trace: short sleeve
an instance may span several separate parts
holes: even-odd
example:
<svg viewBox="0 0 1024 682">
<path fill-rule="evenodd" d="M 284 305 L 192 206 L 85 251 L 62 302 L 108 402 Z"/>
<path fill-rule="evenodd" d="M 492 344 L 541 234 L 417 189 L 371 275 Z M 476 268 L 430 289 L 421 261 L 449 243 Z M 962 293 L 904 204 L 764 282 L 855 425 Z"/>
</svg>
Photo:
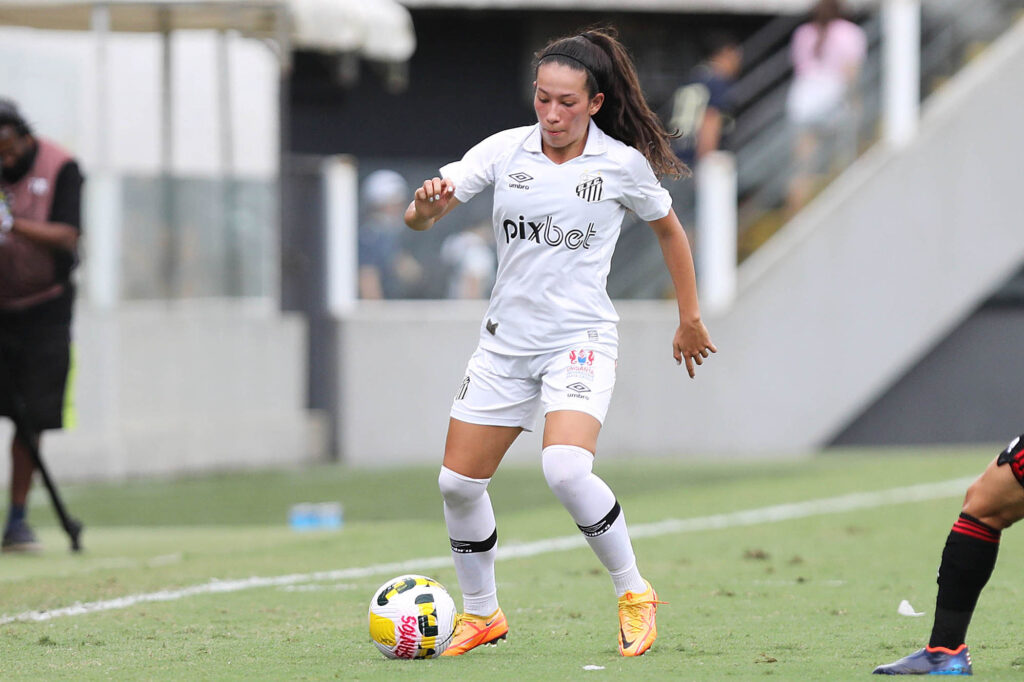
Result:
<svg viewBox="0 0 1024 682">
<path fill-rule="evenodd" d="M 467 151 L 461 160 L 444 165 L 440 169 L 441 177 L 451 178 L 455 186 L 455 198 L 464 204 L 494 182 L 496 165 L 509 149 L 512 140 L 510 134 L 515 131 L 506 130 L 490 136 Z"/>
<path fill-rule="evenodd" d="M 48 220 L 52 222 L 67 224 L 81 232 L 81 200 L 83 181 L 83 177 L 77 163 L 73 160 L 65 163 L 60 169 L 55 182 L 51 208 Z"/>
<path fill-rule="evenodd" d="M 620 201 L 627 208 L 635 213 L 642 219 L 648 222 L 663 218 L 671 212 L 672 202 L 669 193 L 659 182 L 646 158 L 636 150 L 632 150 L 627 162 L 624 166 L 627 176 L 624 181 L 623 195 Z"/>
<path fill-rule="evenodd" d="M 812 24 L 803 24 L 797 28 L 793 35 L 790 46 L 790 59 L 795 71 L 799 74 L 807 70 L 814 61 L 813 54 L 813 47 L 816 40 L 816 30 Z"/>
<path fill-rule="evenodd" d="M 848 22 L 847 33 L 847 54 L 849 63 L 855 65 L 859 65 L 865 60 L 867 51 L 867 39 L 863 29 L 851 22 Z"/>
</svg>

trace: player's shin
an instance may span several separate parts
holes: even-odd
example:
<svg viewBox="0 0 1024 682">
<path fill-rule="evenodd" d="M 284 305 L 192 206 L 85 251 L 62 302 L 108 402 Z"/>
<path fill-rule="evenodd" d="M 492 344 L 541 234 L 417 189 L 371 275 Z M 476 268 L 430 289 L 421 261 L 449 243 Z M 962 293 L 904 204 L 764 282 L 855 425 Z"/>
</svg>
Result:
<svg viewBox="0 0 1024 682">
<path fill-rule="evenodd" d="M 593 455 L 583 448 L 564 445 L 552 445 L 543 449 L 542 458 L 544 474 L 549 486 L 572 517 L 599 559 L 609 572 L 618 597 L 628 592 L 643 593 L 647 588 L 636 566 L 635 557 L 622 511 L 613 493 L 606 483 L 592 472 Z"/>
<path fill-rule="evenodd" d="M 935 621 L 929 643 L 930 648 L 939 647 L 955 649 L 965 642 L 966 633 L 979 596 L 995 567 L 1001 532 L 962 512 L 946 540 L 937 580 L 939 588 L 936 603 Z"/>
<path fill-rule="evenodd" d="M 444 502 L 444 514 L 450 539 L 456 573 L 464 601 L 464 612 L 485 617 L 498 609 L 494 569 L 497 535 L 492 505 L 486 489 L 490 479 L 474 479 L 461 475 L 443 466 L 438 479 Z"/>
</svg>

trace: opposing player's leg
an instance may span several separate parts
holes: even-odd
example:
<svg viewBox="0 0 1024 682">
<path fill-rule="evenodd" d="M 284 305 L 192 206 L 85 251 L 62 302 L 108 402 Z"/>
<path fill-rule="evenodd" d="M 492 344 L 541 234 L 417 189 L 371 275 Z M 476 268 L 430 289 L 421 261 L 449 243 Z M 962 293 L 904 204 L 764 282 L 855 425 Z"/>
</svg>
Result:
<svg viewBox="0 0 1024 682">
<path fill-rule="evenodd" d="M 497 538 L 496 525 L 487 487 L 502 458 L 522 429 L 517 427 L 478 425 L 451 418 L 449 427 L 443 466 L 438 480 L 444 501 L 444 510 L 458 581 L 463 594 L 464 610 L 452 642 L 443 655 L 450 656 L 462 654 L 477 646 L 506 638 L 508 628 L 506 619 L 498 604 L 494 568 Z"/>
<path fill-rule="evenodd" d="M 896 662 L 876 668 L 874 674 L 972 674 L 972 663 L 966 643 L 966 633 L 982 590 L 994 569 L 1002 530 L 1024 517 L 1024 435 L 1011 442 L 968 489 L 960 515 L 950 531 L 943 551 L 937 579 L 938 585 L 934 623 L 928 646 Z"/>
</svg>

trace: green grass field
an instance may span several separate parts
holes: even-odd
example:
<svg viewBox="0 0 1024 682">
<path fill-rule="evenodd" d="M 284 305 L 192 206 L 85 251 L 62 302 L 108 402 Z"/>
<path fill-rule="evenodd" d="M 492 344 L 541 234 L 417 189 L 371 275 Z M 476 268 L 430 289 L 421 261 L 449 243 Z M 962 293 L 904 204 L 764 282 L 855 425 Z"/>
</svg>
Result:
<svg viewBox="0 0 1024 682">
<path fill-rule="evenodd" d="M 617 492 L 631 526 L 643 533 L 634 542 L 641 568 L 667 603 L 659 609 L 659 639 L 647 656 L 624 660 L 617 655 L 615 598 L 608 578 L 586 546 L 498 560 L 499 594 L 512 628 L 507 643 L 458 658 L 424 661 L 386 661 L 368 640 L 366 610 L 375 587 L 405 570 L 433 575 L 460 601 L 436 488 L 436 466 L 373 472 L 326 466 L 302 471 L 237 474 L 183 480 L 65 487 L 66 504 L 86 523 L 82 554 L 72 555 L 39 487 L 30 516 L 47 548 L 39 556 L 0 555 L 0 679 L 156 679 L 393 680 L 409 679 L 524 680 L 602 679 L 683 680 L 755 679 L 818 680 L 864 679 L 873 668 L 923 646 L 930 630 L 938 555 L 961 502 L 958 487 L 935 499 L 914 502 L 867 498 L 847 511 L 796 505 L 787 521 L 735 512 L 975 476 L 998 450 L 998 446 L 934 451 L 834 452 L 801 461 L 690 463 L 667 459 L 598 463 L 597 470 Z M 1010 531 L 970 632 L 976 674 L 988 679 L 1020 679 L 1024 666 L 1018 638 L 1024 596 L 1014 575 L 1024 561 L 1024 546 Z M 574 525 L 547 489 L 539 466 L 502 468 L 491 484 L 501 548 L 579 534 Z M 286 525 L 291 503 L 329 500 L 344 503 L 346 525 L 339 531 L 294 532 Z M 896 614 L 902 598 L 927 615 L 916 619 Z M 653 525 L 668 519 L 705 519 L 691 524 Z M 28 613 L 53 612 L 48 620 L 28 620 Z M 718 514 L 718 528 L 706 520 Z"/>
</svg>

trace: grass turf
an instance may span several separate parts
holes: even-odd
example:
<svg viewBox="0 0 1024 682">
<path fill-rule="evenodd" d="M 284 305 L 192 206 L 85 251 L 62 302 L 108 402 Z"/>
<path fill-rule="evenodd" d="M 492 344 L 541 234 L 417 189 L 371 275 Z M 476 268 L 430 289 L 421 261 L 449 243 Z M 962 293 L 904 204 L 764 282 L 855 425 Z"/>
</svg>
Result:
<svg viewBox="0 0 1024 682">
<path fill-rule="evenodd" d="M 634 661 L 617 656 L 615 599 L 607 576 L 587 547 L 498 561 L 499 594 L 511 626 L 509 642 L 455 659 L 410 662 L 385 660 L 367 639 L 366 608 L 373 590 L 391 576 L 385 568 L 343 578 L 308 574 L 436 557 L 442 565 L 425 571 L 448 585 L 459 602 L 436 486 L 436 466 L 374 472 L 326 466 L 302 471 L 249 473 L 177 480 L 66 487 L 66 503 L 86 524 L 83 554 L 71 555 L 39 489 L 30 515 L 47 548 L 40 556 L 0 556 L 0 617 L 202 585 L 202 593 L 36 622 L 21 620 L 0 625 L 0 676 L 4 679 L 513 679 L 763 679 L 862 679 L 878 663 L 889 662 L 923 645 L 930 628 L 938 555 L 961 502 L 958 496 L 738 527 L 638 538 L 634 543 L 641 569 L 668 604 L 659 608 L 659 640 L 648 654 Z M 835 452 L 805 460 L 702 463 L 665 459 L 598 463 L 597 471 L 614 489 L 632 526 L 977 475 L 998 447 L 933 451 Z M 989 679 L 1018 679 L 1024 667 L 1014 634 L 1022 595 L 1011 573 L 1024 551 L 1010 533 L 969 635 L 976 671 Z M 538 467 L 503 467 L 491 484 L 501 547 L 579 533 L 547 489 Z M 287 527 L 287 508 L 298 501 L 342 501 L 346 524 L 341 531 L 296 533 Z M 293 582 L 220 593 L 212 586 L 234 580 L 293 575 Z M 929 615 L 913 619 L 895 614 L 901 598 Z"/>
</svg>

